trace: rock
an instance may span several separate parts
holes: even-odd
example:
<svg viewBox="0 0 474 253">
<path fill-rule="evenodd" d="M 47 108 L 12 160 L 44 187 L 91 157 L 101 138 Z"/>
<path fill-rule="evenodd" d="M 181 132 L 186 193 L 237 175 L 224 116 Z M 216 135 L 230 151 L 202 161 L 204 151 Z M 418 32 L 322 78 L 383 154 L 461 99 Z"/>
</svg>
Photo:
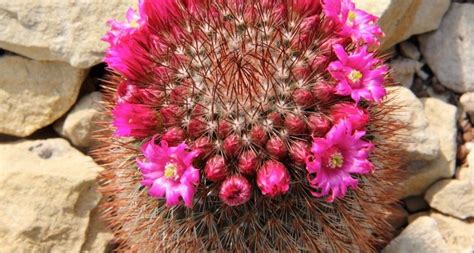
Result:
<svg viewBox="0 0 474 253">
<path fill-rule="evenodd" d="M 391 75 L 394 79 L 395 82 L 400 84 L 407 88 L 411 87 L 413 83 L 414 74 L 420 71 L 422 66 L 422 64 L 418 61 L 406 58 L 399 58 L 390 62 L 391 70 L 392 70 Z"/>
<path fill-rule="evenodd" d="M 412 214 L 408 216 L 408 222 L 409 224 L 416 220 L 417 218 L 425 216 L 429 216 L 430 212 L 428 211 L 422 211 L 424 212 L 419 212 Z"/>
<path fill-rule="evenodd" d="M 412 213 L 417 212 L 423 210 L 425 210 L 429 208 L 429 206 L 422 196 L 412 196 L 405 199 L 404 200 L 406 206 L 408 211 L 409 211 Z"/>
<path fill-rule="evenodd" d="M 91 210 L 95 208 L 101 196 L 96 192 L 95 179 L 100 168 L 88 157 L 71 147 L 65 139 L 56 139 L 29 141 L 22 141 L 0 144 L 0 196 L 1 200 L 0 205 L 0 252 L 80 252 L 86 240 L 90 221 Z"/>
<path fill-rule="evenodd" d="M 389 89 L 389 94 L 387 98 L 388 103 L 397 106 L 403 106 L 403 110 L 398 110 L 394 116 L 392 117 L 409 125 L 405 128 L 399 131 L 402 136 L 409 136 L 409 139 L 399 140 L 403 143 L 402 147 L 402 157 L 406 157 L 407 160 L 412 161 L 427 161 L 432 160 L 438 156 L 439 150 L 439 141 L 435 133 L 430 129 L 428 129 L 428 121 L 424 113 L 423 105 L 419 99 L 408 89 L 403 87 L 393 87 Z"/>
<path fill-rule="evenodd" d="M 1 0 L 0 5 L 0 48 L 38 60 L 57 61 L 67 62 L 74 67 L 87 68 L 99 63 L 102 59 L 106 44 L 102 42 L 101 38 L 107 31 L 106 20 L 113 18 L 124 18 L 127 8 L 138 3 L 133 0 L 121 0 L 111 1 L 105 0 L 83 1 L 57 1 L 53 0 L 31 1 L 13 1 Z"/>
<path fill-rule="evenodd" d="M 470 253 L 474 252 L 474 220 L 464 221 L 448 216 L 438 213 L 434 212 L 429 216 L 436 220 L 439 230 L 443 237 L 446 242 L 450 252 L 457 253 Z"/>
<path fill-rule="evenodd" d="M 420 195 L 434 182 L 442 178 L 448 178 L 453 176 L 455 171 L 456 155 L 457 149 L 456 136 L 457 129 L 456 120 L 457 108 L 454 106 L 436 98 L 426 98 L 422 100 L 424 107 L 425 114 L 429 123 L 428 131 L 437 136 L 440 141 L 440 152 L 437 158 L 425 165 L 421 165 L 418 163 L 412 163 L 409 167 L 411 175 L 405 183 L 405 196 Z"/>
<path fill-rule="evenodd" d="M 468 181 L 445 179 L 447 180 L 442 180 L 436 183 L 428 189 L 425 195 L 425 199 L 431 207 L 441 212 L 461 219 L 465 219 L 469 217 L 474 217 L 474 185 Z"/>
<path fill-rule="evenodd" d="M 111 243 L 113 239 L 113 234 L 105 227 L 104 223 L 100 218 L 100 213 L 97 207 L 91 211 L 91 216 L 89 226 L 87 230 L 88 231 L 86 239 L 81 249 L 81 252 L 89 252 L 93 253 L 98 252 L 111 252 Z"/>
<path fill-rule="evenodd" d="M 463 166 L 459 168 L 457 170 L 455 175 L 458 180 L 468 181 L 474 184 L 474 166 L 470 165 L 468 166 Z"/>
<path fill-rule="evenodd" d="M 403 56 L 413 60 L 419 60 L 421 56 L 421 54 L 416 45 L 409 41 L 405 41 L 399 44 L 401 55 Z"/>
<path fill-rule="evenodd" d="M 433 218 L 427 217 L 419 217 L 406 227 L 401 234 L 392 241 L 389 244 L 382 252 L 385 253 L 413 253 L 418 252 L 441 253 L 445 253 L 449 252 L 448 247 L 437 227 L 437 223 Z"/>
<path fill-rule="evenodd" d="M 464 93 L 460 98 L 460 102 L 464 111 L 469 114 L 470 118 L 473 119 L 474 119 L 474 92 L 466 92 L 468 93 Z"/>
<path fill-rule="evenodd" d="M 79 101 L 67 115 L 65 118 L 55 123 L 54 128 L 60 135 L 71 141 L 73 145 L 80 147 L 91 147 L 94 142 L 92 136 L 93 131 L 97 129 L 96 122 L 101 116 L 100 112 L 101 108 L 100 102 L 101 98 L 101 92 L 94 92 L 83 97 Z"/>
<path fill-rule="evenodd" d="M 472 49 L 474 45 L 474 17 L 472 14 L 474 11 L 474 4 L 465 4 L 453 3 L 451 7 L 444 18 L 440 27 L 436 32 L 420 36 L 419 39 L 421 51 L 427 62 L 437 77 L 443 85 L 457 92 L 463 93 L 467 91 L 474 91 L 474 75 L 471 74 L 474 72 L 474 52 Z"/>
<path fill-rule="evenodd" d="M 437 29 L 443 16 L 448 9 L 451 2 L 450 0 L 376 0 L 355 0 L 357 8 L 363 9 L 381 18 L 379 22 L 386 35 L 382 43 L 382 48 L 387 49 L 398 43 L 407 39 L 413 35 L 424 33 Z"/>
<path fill-rule="evenodd" d="M 0 58 L 0 119 L 0 134 L 6 134 L 23 137 L 27 136 L 39 129 L 50 124 L 56 120 L 69 110 L 76 100 L 82 82 L 86 75 L 86 71 L 74 68 L 65 63 L 55 62 L 40 62 L 31 60 L 17 56 L 4 56 Z"/>
</svg>

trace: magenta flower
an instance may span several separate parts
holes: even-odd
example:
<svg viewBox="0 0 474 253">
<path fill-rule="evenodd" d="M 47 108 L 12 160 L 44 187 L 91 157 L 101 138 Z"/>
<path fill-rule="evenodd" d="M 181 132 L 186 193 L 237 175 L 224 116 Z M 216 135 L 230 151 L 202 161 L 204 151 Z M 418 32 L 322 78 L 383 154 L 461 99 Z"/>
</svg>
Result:
<svg viewBox="0 0 474 253">
<path fill-rule="evenodd" d="M 338 30 L 338 34 L 341 36 L 351 38 L 353 42 L 357 44 L 361 43 L 365 43 L 369 45 L 374 45 L 378 46 L 380 43 L 378 38 L 384 36 L 381 28 L 377 25 L 378 19 L 377 17 L 355 8 L 355 4 L 350 0 L 325 0 L 323 9 L 325 14 L 336 26 Z"/>
<path fill-rule="evenodd" d="M 277 161 L 269 160 L 264 163 L 257 173 L 257 184 L 261 191 L 264 196 L 274 197 L 285 193 L 289 190 L 290 178 L 289 173 L 283 164 Z"/>
<path fill-rule="evenodd" d="M 118 103 L 127 103 L 144 104 L 151 105 L 156 104 L 161 101 L 162 96 L 162 92 L 156 89 L 146 87 L 140 87 L 136 85 L 130 84 L 129 82 L 123 81 L 118 85 L 116 94 L 116 98 Z"/>
<path fill-rule="evenodd" d="M 222 183 L 219 194 L 219 198 L 225 203 L 230 206 L 237 206 L 246 203 L 250 198 L 252 189 L 251 185 L 245 177 L 236 175 L 229 177 Z"/>
<path fill-rule="evenodd" d="M 358 184 L 357 179 L 353 178 L 350 174 L 366 174 L 374 170 L 374 165 L 368 160 L 369 152 L 374 148 L 372 144 L 361 139 L 365 135 L 365 131 L 353 131 L 350 122 L 343 120 L 334 125 L 324 138 L 314 138 L 312 144 L 311 153 L 306 160 L 306 168 L 309 173 L 308 179 L 312 188 L 317 190 L 311 194 L 317 197 L 328 195 L 327 201 L 332 202 L 336 198 L 341 198 L 345 196 L 348 187 L 355 189 Z"/>
<path fill-rule="evenodd" d="M 192 207 L 193 203 L 193 197 L 195 193 L 196 187 L 199 183 L 200 179 L 200 174 L 198 169 L 194 168 L 192 164 L 193 160 L 198 154 L 196 151 L 189 151 L 188 145 L 182 143 L 174 147 L 168 147 L 167 141 L 161 141 L 160 145 L 155 145 L 155 138 L 153 138 L 142 146 L 141 151 L 144 155 L 144 159 L 137 159 L 137 165 L 143 175 L 142 185 L 149 188 L 149 195 L 156 198 L 166 198 L 166 206 L 173 206 L 178 205 L 181 198 L 184 202 L 185 206 Z"/>
<path fill-rule="evenodd" d="M 150 136 L 156 133 L 159 123 L 156 112 L 151 108 L 147 106 L 140 104 L 121 103 L 117 104 L 112 113 L 113 113 L 114 119 L 113 124 L 116 128 L 115 135 L 122 137 L 135 137 L 142 138 Z"/>
<path fill-rule="evenodd" d="M 385 80 L 385 76 L 388 72 L 388 68 L 386 65 L 382 65 L 379 59 L 374 58 L 372 53 L 367 53 L 367 47 L 360 47 L 353 53 L 349 55 L 340 44 L 334 46 L 334 51 L 339 60 L 330 63 L 328 70 L 334 79 L 338 81 L 335 90 L 336 94 L 345 96 L 350 95 L 355 102 L 358 103 L 362 97 L 363 98 L 369 101 L 373 101 L 380 102 L 382 98 L 386 95 L 386 91 L 383 85 Z"/>
<path fill-rule="evenodd" d="M 126 13 L 126 21 L 122 22 L 115 20 L 110 20 L 106 23 L 110 26 L 110 30 L 107 33 L 101 40 L 108 42 L 112 47 L 118 44 L 121 38 L 132 34 L 140 27 L 144 25 L 146 20 L 146 17 L 143 12 L 143 1 L 139 1 L 139 14 L 133 8 L 129 8 Z"/>
<path fill-rule="evenodd" d="M 354 130 L 363 130 L 369 121 L 369 117 L 368 112 L 364 109 L 352 103 L 344 102 L 333 105 L 330 109 L 329 114 L 335 124 L 339 123 L 343 120 L 350 122 Z"/>
</svg>

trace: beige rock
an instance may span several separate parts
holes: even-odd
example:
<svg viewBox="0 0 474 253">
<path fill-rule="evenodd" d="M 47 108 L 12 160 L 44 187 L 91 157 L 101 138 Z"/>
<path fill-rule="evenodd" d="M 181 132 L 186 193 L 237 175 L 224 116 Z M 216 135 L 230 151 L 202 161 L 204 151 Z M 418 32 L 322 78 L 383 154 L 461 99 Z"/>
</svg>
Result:
<svg viewBox="0 0 474 253">
<path fill-rule="evenodd" d="M 443 19 L 442 23 L 437 31 L 425 35 L 419 36 L 420 48 L 425 59 L 441 83 L 445 86 L 457 92 L 463 93 L 467 91 L 474 91 L 474 74 L 474 52 L 472 49 L 474 46 L 474 15 L 471 14 L 474 12 L 474 4 L 467 4 L 453 3 L 451 7 Z"/>
<path fill-rule="evenodd" d="M 415 34 L 419 34 L 428 32 L 437 29 L 445 12 L 447 11 L 451 2 L 450 0 L 370 0 L 355 0 L 356 6 L 380 17 L 380 21 L 379 22 L 386 35 L 381 46 L 386 49 L 406 39 Z"/>
<path fill-rule="evenodd" d="M 422 64 L 418 61 L 406 58 L 399 58 L 390 62 L 391 70 L 391 76 L 394 78 L 395 82 L 400 84 L 407 88 L 411 87 L 413 83 L 414 75 L 417 72 L 421 70 Z"/>
<path fill-rule="evenodd" d="M 425 216 L 429 216 L 430 212 L 428 211 L 422 211 L 424 212 L 419 212 L 412 214 L 408 216 L 408 223 L 412 223 L 414 221 L 418 218 Z"/>
<path fill-rule="evenodd" d="M 100 62 L 107 44 L 100 40 L 107 30 L 106 21 L 112 18 L 124 18 L 127 8 L 136 4 L 137 0 L 116 0 L 112 1 L 106 0 L 78 1 L 43 0 L 39 1 L 19 0 L 10 1 L 6 0 L 0 0 L 0 47 L 5 49 L 37 60 L 60 61 L 67 62 L 76 67 L 87 68 Z"/>
<path fill-rule="evenodd" d="M 455 175 L 457 180 L 462 180 L 472 182 L 470 183 L 474 184 L 474 164 L 473 166 L 471 162 L 469 166 L 463 166 L 458 168 Z"/>
<path fill-rule="evenodd" d="M 420 252 L 439 253 L 448 253 L 449 251 L 448 247 L 437 227 L 437 223 L 433 218 L 427 217 L 419 217 L 406 227 L 401 234 L 394 239 L 382 252 L 385 253 L 416 253 Z"/>
<path fill-rule="evenodd" d="M 397 111 L 393 117 L 408 124 L 407 128 L 400 131 L 400 134 L 407 136 L 407 139 L 402 140 L 403 145 L 402 147 L 403 156 L 407 158 L 410 161 L 427 161 L 432 160 L 438 156 L 439 150 L 439 141 L 436 134 L 432 130 L 428 128 L 428 121 L 424 112 L 423 104 L 421 102 L 410 90 L 404 87 L 394 87 L 389 89 L 390 93 L 387 97 L 388 103 L 398 106 L 404 106 L 403 110 Z"/>
<path fill-rule="evenodd" d="M 425 195 L 425 199 L 431 207 L 441 212 L 461 219 L 465 219 L 469 217 L 474 217 L 474 187 L 472 183 L 468 181 L 446 179 L 436 183 L 428 189 Z"/>
<path fill-rule="evenodd" d="M 91 216 L 89 226 L 87 230 L 87 237 L 81 249 L 81 252 L 99 253 L 100 252 L 110 252 L 111 244 L 113 238 L 113 234 L 106 228 L 103 222 L 100 217 L 100 213 L 97 207 L 91 211 Z"/>
<path fill-rule="evenodd" d="M 464 221 L 448 216 L 438 213 L 434 212 L 429 216 L 435 219 L 438 225 L 439 230 L 446 242 L 450 251 L 448 252 L 457 253 L 470 253 L 474 252 L 474 220 Z"/>
<path fill-rule="evenodd" d="M 100 196 L 96 191 L 95 178 L 100 168 L 88 157 L 71 147 L 65 139 L 46 139 L 48 140 L 26 141 L 0 144 L 0 213 L 0 252 L 80 252 L 87 237 L 91 211 L 98 203 Z"/>
<path fill-rule="evenodd" d="M 405 184 L 405 196 L 416 195 L 420 195 L 434 182 L 442 178 L 448 178 L 453 176 L 455 171 L 456 155 L 457 150 L 456 135 L 457 128 L 456 123 L 456 118 L 457 108 L 454 106 L 436 98 L 427 98 L 422 100 L 424 107 L 425 114 L 429 123 L 428 131 L 437 136 L 440 141 L 440 152 L 437 158 L 431 161 L 426 165 L 421 165 L 415 164 L 410 167 L 411 176 L 407 180 Z"/>
<path fill-rule="evenodd" d="M 93 145 L 94 141 L 92 137 L 93 131 L 97 129 L 96 121 L 100 119 L 101 103 L 100 105 L 101 96 L 101 92 L 94 92 L 83 97 L 79 101 L 67 115 L 65 118 L 55 123 L 54 128 L 60 135 L 70 140 L 75 146 L 82 147 L 89 147 Z"/>
<path fill-rule="evenodd" d="M 17 56 L 4 56 L 0 58 L 0 119 L 0 133 L 24 137 L 45 126 L 49 125 L 63 115 L 75 102 L 81 86 L 82 82 L 86 75 L 86 71 L 74 68 L 65 63 L 55 62 L 40 62 L 31 60 Z"/>
<path fill-rule="evenodd" d="M 466 92 L 468 93 L 464 93 L 460 98 L 460 102 L 464 111 L 470 115 L 471 119 L 474 119 L 474 92 Z"/>
</svg>

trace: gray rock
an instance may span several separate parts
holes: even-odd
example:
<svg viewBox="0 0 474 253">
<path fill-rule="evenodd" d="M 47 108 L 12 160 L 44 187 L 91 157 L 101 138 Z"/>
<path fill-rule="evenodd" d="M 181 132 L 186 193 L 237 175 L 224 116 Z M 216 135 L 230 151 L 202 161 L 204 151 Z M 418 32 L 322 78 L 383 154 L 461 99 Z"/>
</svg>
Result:
<svg viewBox="0 0 474 253">
<path fill-rule="evenodd" d="M 409 88 L 413 85 L 414 74 L 420 71 L 422 66 L 422 64 L 418 61 L 406 58 L 398 58 L 390 62 L 391 70 L 391 75 L 394 79 L 395 82 L 400 84 L 407 88 Z"/>
<path fill-rule="evenodd" d="M 27 136 L 39 129 L 50 124 L 59 118 L 70 109 L 76 100 L 82 83 L 87 72 L 84 70 L 72 67 L 68 64 L 60 62 L 48 62 L 34 61 L 18 56 L 2 56 L 0 62 L 0 133 L 23 137 Z"/>
<path fill-rule="evenodd" d="M 112 18 L 124 18 L 126 9 L 131 6 L 136 5 L 137 1 L 129 0 L 118 0 L 68 1 L 48 0 L 34 1 L 16 0 L 12 1 L 6 0 L 0 0 L 0 48 L 20 54 L 36 60 L 59 61 L 67 62 L 74 67 L 87 68 L 100 62 L 107 44 L 100 40 L 107 30 L 106 21 Z"/>
<path fill-rule="evenodd" d="M 467 91 L 474 91 L 474 57 L 474 29 L 473 22 L 474 24 L 474 4 L 467 4 L 453 3 L 451 7 L 443 19 L 442 23 L 437 31 L 429 34 L 419 36 L 421 51 L 427 62 L 442 84 L 447 87 L 457 92 L 463 93 Z"/>
<path fill-rule="evenodd" d="M 416 46 L 416 45 L 409 41 L 405 41 L 399 44 L 400 48 L 400 51 L 402 55 L 403 56 L 413 60 L 419 60 L 421 56 L 421 54 L 419 50 Z"/>
<path fill-rule="evenodd" d="M 439 253 L 448 253 L 449 249 L 440 232 L 438 229 L 436 221 L 432 218 L 424 216 L 416 219 L 405 228 L 402 233 L 393 240 L 382 252 L 385 253 L 416 253 L 420 252 Z"/>
<path fill-rule="evenodd" d="M 92 136 L 94 131 L 97 130 L 97 120 L 99 120 L 101 115 L 101 103 L 100 105 L 101 96 L 101 92 L 94 92 L 83 97 L 63 119 L 55 123 L 54 128 L 59 134 L 72 142 L 74 146 L 83 147 L 91 147 L 94 143 Z"/>
</svg>

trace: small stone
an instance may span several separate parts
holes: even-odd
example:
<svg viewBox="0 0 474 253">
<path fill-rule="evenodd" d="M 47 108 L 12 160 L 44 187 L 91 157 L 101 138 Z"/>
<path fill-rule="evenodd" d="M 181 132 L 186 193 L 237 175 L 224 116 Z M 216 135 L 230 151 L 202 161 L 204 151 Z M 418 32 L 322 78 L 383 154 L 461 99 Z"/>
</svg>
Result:
<svg viewBox="0 0 474 253">
<path fill-rule="evenodd" d="M 425 210 L 429 208 L 429 206 L 422 196 L 411 196 L 405 199 L 404 198 L 405 205 L 406 203 L 407 210 L 411 212 L 412 213 L 417 212 L 423 210 Z"/>
<path fill-rule="evenodd" d="M 392 70 L 391 75 L 394 78 L 395 82 L 399 83 L 404 86 L 404 87 L 409 88 L 412 86 L 413 82 L 414 74 L 420 70 L 422 66 L 422 64 L 415 60 L 410 59 L 406 58 L 399 58 L 390 62 L 391 70 Z"/>
<path fill-rule="evenodd" d="M 382 252 L 385 253 L 413 253 L 418 252 L 441 253 L 447 253 L 449 250 L 447 245 L 438 229 L 436 221 L 432 218 L 428 217 L 419 217 L 407 226 L 400 235 L 390 242 Z"/>
<path fill-rule="evenodd" d="M 474 252 L 474 220 L 468 220 L 464 221 L 448 216 L 438 213 L 434 212 L 430 214 L 431 218 L 435 219 L 438 225 L 438 229 L 446 242 L 450 252 L 457 253 L 470 253 Z"/>
<path fill-rule="evenodd" d="M 442 180 L 436 183 L 428 189 L 425 195 L 425 199 L 431 207 L 441 212 L 461 219 L 465 219 L 469 217 L 474 217 L 474 185 L 469 181 L 446 179 L 447 180 Z"/>
<path fill-rule="evenodd" d="M 435 32 L 424 35 L 418 37 L 422 54 L 430 67 L 442 84 L 448 88 L 460 93 L 470 91 L 474 91 L 474 58 L 474 50 L 470 50 L 474 47 L 474 26 L 471 25 L 474 23 L 474 4 L 462 4 L 453 2 L 449 10 L 444 17 L 439 29 Z"/>
<path fill-rule="evenodd" d="M 466 143 L 468 144 L 462 146 L 468 151 L 466 152 L 469 152 L 466 158 L 466 164 L 464 164 L 459 168 L 457 170 L 455 175 L 458 180 L 468 181 L 474 184 L 474 152 L 470 149 L 473 143 Z"/>
<path fill-rule="evenodd" d="M 464 111 L 469 114 L 470 118 L 474 120 L 474 92 L 466 92 L 468 93 L 464 93 L 460 98 L 460 102 Z"/>
<path fill-rule="evenodd" d="M 92 159 L 75 150 L 65 139 L 52 139 L 29 141 L 22 141 L 0 144 L 0 200 L 0 232 L 0 252 L 80 252 L 88 236 L 91 218 L 91 210 L 95 208 L 100 199 L 100 195 L 97 192 L 95 180 L 100 167 L 95 164 Z M 97 252 L 104 252 L 105 248 L 97 247 Z"/>
<path fill-rule="evenodd" d="M 405 183 L 405 196 L 420 195 L 434 182 L 442 178 L 448 178 L 453 177 L 455 170 L 457 146 L 456 137 L 457 128 L 456 121 L 457 108 L 454 106 L 436 98 L 426 98 L 422 100 L 426 117 L 429 123 L 429 127 L 423 131 L 429 131 L 440 140 L 439 146 L 441 151 L 437 158 L 424 165 L 417 162 L 412 162 L 409 167 L 410 175 Z"/>
<path fill-rule="evenodd" d="M 356 7 L 367 11 L 375 15 L 380 17 L 379 23 L 386 36 L 384 38 L 382 42 L 382 48 L 387 49 L 398 43 L 407 39 L 415 34 L 422 34 L 437 29 L 443 16 L 448 9 L 451 2 L 450 0 L 376 0 L 355 0 Z"/>
<path fill-rule="evenodd" d="M 429 161 L 438 157 L 439 149 L 439 141 L 436 134 L 432 130 L 428 128 L 428 121 L 423 109 L 423 105 L 419 99 L 408 89 L 404 87 L 392 87 L 387 97 L 388 102 L 397 106 L 403 106 L 403 109 L 391 116 L 400 121 L 408 124 L 408 127 L 399 131 L 401 135 L 410 137 L 410 140 L 402 140 L 404 144 L 402 147 L 402 155 L 410 161 Z"/>
<path fill-rule="evenodd" d="M 101 116 L 100 112 L 101 108 L 100 102 L 101 98 L 101 92 L 94 92 L 83 97 L 79 101 L 66 116 L 66 117 L 54 124 L 54 128 L 59 134 L 72 142 L 72 144 L 78 147 L 91 147 L 94 143 L 92 135 L 97 128 L 97 120 L 99 120 Z"/>
<path fill-rule="evenodd" d="M 413 43 L 409 41 L 405 41 L 399 44 L 400 48 L 400 51 L 403 56 L 416 61 L 420 59 L 421 55 L 421 54 L 416 45 Z"/>
<path fill-rule="evenodd" d="M 76 100 L 82 83 L 86 75 L 86 71 L 74 68 L 65 63 L 57 62 L 40 62 L 31 60 L 18 56 L 1 56 L 0 62 L 0 133 L 22 137 L 28 136 L 37 130 L 51 124 L 69 110 Z"/>
<path fill-rule="evenodd" d="M 87 68 L 100 63 L 103 57 L 103 53 L 107 46 L 101 39 L 107 31 L 106 20 L 113 18 L 125 19 L 125 11 L 137 1 L 125 0 L 62 1 L 52 0 L 30 1 L 8 1 L 2 0 L 0 4 L 0 48 L 37 60 L 48 61 L 59 61 L 66 62 L 75 67 Z"/>
<path fill-rule="evenodd" d="M 417 218 L 425 216 L 429 216 L 430 212 L 428 211 L 422 211 L 424 212 L 419 212 L 412 214 L 408 216 L 408 222 L 409 224 L 416 220 Z"/>
</svg>

